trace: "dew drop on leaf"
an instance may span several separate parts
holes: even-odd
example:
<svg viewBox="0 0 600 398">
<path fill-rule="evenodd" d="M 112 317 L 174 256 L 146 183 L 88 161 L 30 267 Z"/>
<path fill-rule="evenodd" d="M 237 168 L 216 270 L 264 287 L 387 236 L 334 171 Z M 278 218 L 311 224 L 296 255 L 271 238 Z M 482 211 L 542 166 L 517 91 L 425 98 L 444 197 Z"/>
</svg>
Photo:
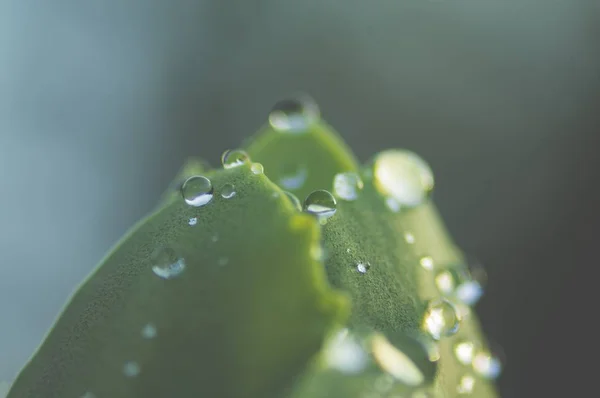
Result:
<svg viewBox="0 0 600 398">
<path fill-rule="evenodd" d="M 459 340 L 453 347 L 454 355 L 458 362 L 464 365 L 470 365 L 472 364 L 476 348 L 475 342 L 471 341 L 463 340 Z"/>
<path fill-rule="evenodd" d="M 359 262 L 356 266 L 356 270 L 361 274 L 366 274 L 369 270 L 371 267 L 370 263 L 366 262 Z"/>
<path fill-rule="evenodd" d="M 192 176 L 185 181 L 181 188 L 182 195 L 185 201 L 188 205 L 198 207 L 203 206 L 210 202 L 213 196 L 213 187 L 211 181 L 207 178 L 203 176 Z"/>
<path fill-rule="evenodd" d="M 305 200 L 303 210 L 309 213 L 313 214 L 317 216 L 321 219 L 326 219 L 331 217 L 335 214 L 336 210 L 337 203 L 333 195 L 329 192 L 325 190 L 316 190 L 309 194 Z"/>
<path fill-rule="evenodd" d="M 436 340 L 455 334 L 459 328 L 461 319 L 455 306 L 445 299 L 436 299 L 429 302 L 423 318 L 423 328 L 430 336 Z"/>
<path fill-rule="evenodd" d="M 480 376 L 487 379 L 496 379 L 500 374 L 502 370 L 502 364 L 499 358 L 486 350 L 481 350 L 476 353 L 473 358 L 472 365 L 474 371 Z"/>
<path fill-rule="evenodd" d="M 232 198 L 232 197 L 236 195 L 236 193 L 234 185 L 227 183 L 221 188 L 221 196 L 226 199 Z"/>
<path fill-rule="evenodd" d="M 255 175 L 263 174 L 264 170 L 264 168 L 262 164 L 260 163 L 253 163 L 251 166 L 251 170 Z"/>
<path fill-rule="evenodd" d="M 179 257 L 173 249 L 169 248 L 165 248 L 157 252 L 154 258 L 154 263 L 152 270 L 156 275 L 164 279 L 170 279 L 179 275 L 185 270 L 185 264 L 184 259 Z"/>
<path fill-rule="evenodd" d="M 406 242 L 406 243 L 410 244 L 414 244 L 415 243 L 415 239 L 414 235 L 410 232 L 406 232 L 405 234 L 404 232 L 404 238 Z"/>
<path fill-rule="evenodd" d="M 193 217 L 188 220 L 188 224 L 191 226 L 193 226 L 197 224 L 197 217 Z"/>
<path fill-rule="evenodd" d="M 417 155 L 412 152 L 405 150 L 386 150 L 377 155 L 374 162 L 374 182 L 375 186 L 380 193 L 387 198 L 392 198 L 401 206 L 414 207 L 422 203 L 428 198 L 434 187 L 434 179 L 433 174 L 428 164 Z"/>
<path fill-rule="evenodd" d="M 420 258 L 419 262 L 422 267 L 427 270 L 433 270 L 434 266 L 434 261 L 432 257 L 428 256 L 424 256 Z"/>
<path fill-rule="evenodd" d="M 310 127 L 320 119 L 320 111 L 315 101 L 307 95 L 303 94 L 291 98 L 278 101 L 271 110 L 268 119 L 272 128 L 278 132 L 285 133 L 297 134 L 306 132 Z"/>
<path fill-rule="evenodd" d="M 149 323 L 144 326 L 141 332 L 142 336 L 147 339 L 151 339 L 157 336 L 157 332 L 156 328 L 153 324 Z"/>
<path fill-rule="evenodd" d="M 364 184 L 362 180 L 358 174 L 353 172 L 345 172 L 337 174 L 334 178 L 333 186 L 335 195 L 340 198 L 347 201 L 352 201 L 357 199 L 364 186 Z"/>
<path fill-rule="evenodd" d="M 460 394 L 470 394 L 472 393 L 475 386 L 476 380 L 472 375 L 468 374 L 461 376 L 457 388 L 457 392 Z"/>
<path fill-rule="evenodd" d="M 134 361 L 127 361 L 123 367 L 123 373 L 128 377 L 134 377 L 140 374 L 140 367 L 138 363 Z"/>
<path fill-rule="evenodd" d="M 226 150 L 221 157 L 222 164 L 225 169 L 228 169 L 240 166 L 249 162 L 250 162 L 250 158 L 248 154 L 244 151 L 239 149 L 234 149 L 230 150 Z"/>
</svg>

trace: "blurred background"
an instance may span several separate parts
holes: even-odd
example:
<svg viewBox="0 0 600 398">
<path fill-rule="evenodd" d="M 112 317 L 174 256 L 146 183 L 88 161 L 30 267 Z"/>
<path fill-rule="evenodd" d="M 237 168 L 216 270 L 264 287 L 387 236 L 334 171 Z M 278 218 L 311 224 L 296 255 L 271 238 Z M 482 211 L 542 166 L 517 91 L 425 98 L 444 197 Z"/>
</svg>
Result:
<svg viewBox="0 0 600 398">
<path fill-rule="evenodd" d="M 598 312 L 585 313 L 585 303 L 593 304 L 598 264 L 596 231 L 600 225 L 599 193 L 600 171 L 600 2 L 589 0 L 440 0 L 236 0 L 56 1 L 0 0 L 0 359 L 0 380 L 12 380 L 41 340 L 74 288 L 134 222 L 149 211 L 188 155 L 201 155 L 216 165 L 223 150 L 236 146 L 263 123 L 273 102 L 296 89 L 308 92 L 319 102 L 324 116 L 343 135 L 364 162 L 381 148 L 402 147 L 418 152 L 431 164 L 437 178 L 435 201 L 459 245 L 482 261 L 490 276 L 487 290 L 477 309 L 488 337 L 504 347 L 508 360 L 499 384 L 503 397 L 567 397 L 589 382 L 580 359 L 592 356 L 592 323 Z"/>
</svg>

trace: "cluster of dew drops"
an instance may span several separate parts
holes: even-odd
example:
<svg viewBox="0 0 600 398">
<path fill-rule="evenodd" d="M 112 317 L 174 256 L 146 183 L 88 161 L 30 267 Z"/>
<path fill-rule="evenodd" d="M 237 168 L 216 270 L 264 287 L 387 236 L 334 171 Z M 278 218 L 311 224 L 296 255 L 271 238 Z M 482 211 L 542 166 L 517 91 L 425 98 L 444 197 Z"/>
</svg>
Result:
<svg viewBox="0 0 600 398">
<path fill-rule="evenodd" d="M 483 292 L 483 270 L 479 268 L 470 271 L 455 267 L 438 269 L 433 258 L 424 255 L 419 261 L 420 266 L 432 273 L 440 297 L 429 301 L 422 322 L 422 328 L 435 342 L 458 333 L 462 319 L 466 317 Z M 417 155 L 407 150 L 385 150 L 376 156 L 371 167 L 361 172 L 364 177 L 372 178 L 374 186 L 384 199 L 387 208 L 392 212 L 398 212 L 403 208 L 413 208 L 423 203 L 430 197 L 434 184 L 433 174 L 428 164 Z M 332 193 L 324 189 L 312 191 L 302 203 L 292 192 L 282 191 L 295 208 L 314 215 L 323 226 L 336 212 L 337 200 L 354 201 L 358 199 L 364 187 L 363 178 L 356 172 L 343 172 L 334 176 Z M 467 395 L 473 391 L 477 376 L 487 379 L 494 379 L 501 373 L 501 360 L 485 348 L 483 343 L 470 339 L 460 339 L 452 346 L 455 359 L 467 369 L 458 382 L 457 393 Z M 274 130 L 284 134 L 302 134 L 319 121 L 320 111 L 314 100 L 304 94 L 277 102 L 269 114 L 269 123 Z M 331 367 L 349 374 L 359 373 L 366 366 L 368 354 L 347 329 L 343 329 L 330 343 L 327 356 Z M 380 355 L 380 367 L 395 379 L 417 387 L 423 380 L 416 365 L 396 347 L 380 336 L 370 353 Z M 211 180 L 204 176 L 196 175 L 187 178 L 180 188 L 182 198 L 188 206 L 201 207 L 211 202 L 215 193 Z M 157 278 L 170 279 L 179 276 L 185 269 L 185 261 L 172 248 L 164 248 L 155 255 L 152 269 Z M 242 150 L 226 150 L 221 157 L 223 168 L 228 169 L 249 164 L 252 172 L 258 176 L 264 172 L 262 164 L 252 162 L 248 154 Z M 307 178 L 307 170 L 303 165 L 284 170 L 284 175 L 279 182 L 281 187 L 292 190 L 301 188 Z M 135 377 L 142 371 L 136 361 L 127 361 L 122 368 L 126 377 Z M 237 194 L 234 184 L 227 183 L 220 187 L 220 194 L 223 199 L 233 199 Z M 156 326 L 150 323 L 143 327 L 141 334 L 144 339 L 153 339 L 158 335 Z M 353 266 L 359 275 L 364 275 L 372 268 L 368 261 L 360 261 Z M 406 244 L 413 245 L 418 238 L 411 232 L 406 231 L 403 237 Z M 415 390 L 414 398 L 430 396 L 422 390 Z M 188 220 L 189 226 L 195 226 L 199 222 L 196 216 Z M 434 348 L 429 356 L 432 361 L 440 358 Z M 228 257 L 220 257 L 218 265 L 227 265 Z M 93 394 L 89 392 L 82 397 L 94 398 Z M 215 234 L 211 241 L 219 240 Z"/>
</svg>

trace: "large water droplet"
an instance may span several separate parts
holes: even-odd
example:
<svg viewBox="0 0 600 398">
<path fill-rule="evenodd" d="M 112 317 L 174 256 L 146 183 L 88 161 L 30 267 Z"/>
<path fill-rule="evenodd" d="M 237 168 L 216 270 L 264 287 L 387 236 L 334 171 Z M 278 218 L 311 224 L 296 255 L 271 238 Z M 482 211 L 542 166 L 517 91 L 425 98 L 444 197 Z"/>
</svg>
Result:
<svg viewBox="0 0 600 398">
<path fill-rule="evenodd" d="M 300 94 L 293 98 L 281 100 L 274 105 L 269 115 L 269 122 L 274 130 L 284 133 L 292 133 L 294 134 L 306 132 L 310 126 L 317 122 L 320 117 L 320 112 L 315 100 L 304 94 Z"/>
<path fill-rule="evenodd" d="M 472 375 L 466 374 L 468 375 L 463 375 L 460 379 L 457 388 L 457 392 L 460 394 L 471 394 L 473 391 L 475 386 L 476 380 Z"/>
<path fill-rule="evenodd" d="M 234 185 L 232 184 L 226 183 L 221 189 L 221 196 L 226 199 L 232 198 L 236 193 Z"/>
<path fill-rule="evenodd" d="M 460 317 L 454 305 L 444 299 L 436 299 L 429 302 L 423 318 L 423 329 L 435 339 L 438 340 L 443 337 L 454 335 L 458 330 L 460 325 Z"/>
<path fill-rule="evenodd" d="M 225 169 L 228 169 L 240 166 L 249 162 L 250 162 L 250 158 L 248 154 L 244 150 L 236 149 L 230 149 L 232 150 L 227 150 L 222 154 L 221 158 L 222 164 Z"/>
<path fill-rule="evenodd" d="M 363 181 L 357 173 L 351 172 L 344 172 L 336 175 L 333 182 L 334 190 L 335 195 L 340 198 L 347 201 L 352 201 L 357 199 L 360 193 L 364 186 Z"/>
<path fill-rule="evenodd" d="M 481 350 L 474 355 L 472 363 L 473 369 L 477 374 L 484 378 L 489 379 L 493 379 L 497 378 L 500 374 L 502 370 L 502 363 L 499 358 L 488 351 L 484 350 Z"/>
<path fill-rule="evenodd" d="M 151 339 L 157 336 L 157 330 L 156 328 L 153 324 L 149 323 L 144 326 L 141 332 L 142 336 L 147 339 Z"/>
<path fill-rule="evenodd" d="M 359 262 L 356 266 L 357 271 L 361 274 L 366 274 L 369 270 L 371 267 L 370 263 L 366 262 Z"/>
<path fill-rule="evenodd" d="M 255 175 L 263 174 L 264 170 L 264 168 L 262 164 L 260 163 L 253 163 L 251 166 L 251 170 Z"/>
<path fill-rule="evenodd" d="M 185 202 L 189 205 L 197 207 L 203 206 L 210 202 L 213 196 L 213 187 L 211 181 L 207 178 L 203 176 L 192 176 L 185 181 L 181 188 L 181 192 Z"/>
<path fill-rule="evenodd" d="M 153 272 L 158 276 L 164 279 L 169 279 L 180 275 L 185 269 L 185 264 L 184 259 L 179 257 L 173 249 L 169 248 L 166 248 L 157 252 L 154 258 L 154 264 L 152 268 Z"/>
<path fill-rule="evenodd" d="M 456 358 L 461 364 L 466 365 L 471 365 L 475 354 L 476 346 L 475 342 L 465 340 L 461 340 L 456 343 L 453 348 L 454 354 Z"/>
<path fill-rule="evenodd" d="M 281 171 L 283 175 L 279 180 L 279 184 L 286 189 L 295 190 L 301 188 L 304 184 L 307 178 L 308 174 L 307 168 L 303 165 L 291 164 L 283 167 Z"/>
<path fill-rule="evenodd" d="M 128 377 L 134 377 L 140 374 L 140 367 L 138 363 L 134 361 L 129 361 L 128 363 L 127 361 L 123 367 L 123 373 Z"/>
<path fill-rule="evenodd" d="M 326 219 L 332 217 L 335 213 L 337 204 L 335 199 L 333 195 L 329 192 L 325 190 L 316 190 L 309 194 L 305 200 L 303 208 L 306 212 L 313 214 L 317 216 L 321 219 Z"/>
<path fill-rule="evenodd" d="M 290 201 L 294 207 L 300 211 L 302 211 L 302 205 L 299 199 L 292 193 L 287 191 L 283 191 L 286 196 Z"/>
<path fill-rule="evenodd" d="M 389 150 L 379 153 L 376 157 L 374 163 L 374 183 L 379 192 L 384 196 L 393 198 L 402 206 L 413 207 L 422 203 L 427 199 L 434 187 L 434 180 L 432 171 L 426 162 L 417 155 L 412 152 L 405 150 Z"/>
<path fill-rule="evenodd" d="M 324 359 L 328 366 L 346 374 L 356 374 L 362 372 L 366 366 L 368 358 L 367 354 L 355 337 L 349 333 L 348 329 L 343 329 L 330 339 L 326 345 L 324 353 Z"/>
</svg>

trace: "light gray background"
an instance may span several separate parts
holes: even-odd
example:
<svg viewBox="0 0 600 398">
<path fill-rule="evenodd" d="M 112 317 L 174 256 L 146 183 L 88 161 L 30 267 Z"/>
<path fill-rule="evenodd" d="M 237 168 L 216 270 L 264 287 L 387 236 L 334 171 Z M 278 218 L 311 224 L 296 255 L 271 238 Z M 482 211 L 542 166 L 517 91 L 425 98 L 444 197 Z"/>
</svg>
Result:
<svg viewBox="0 0 600 398">
<path fill-rule="evenodd" d="M 598 220 L 598 99 L 600 83 L 600 6 L 596 0 L 449 0 L 445 1 L 355 0 L 66 1 L 0 0 L 0 379 L 12 380 L 44 335 L 72 290 L 134 221 L 149 211 L 187 155 L 202 155 L 215 164 L 222 150 L 235 146 L 263 122 L 272 103 L 284 94 L 301 88 L 317 98 L 325 115 L 364 160 L 385 147 L 406 147 L 423 155 L 432 165 L 438 181 L 435 198 L 457 241 L 487 265 L 491 284 L 478 310 L 488 335 L 506 348 L 509 363 L 500 384 L 505 397 L 557 396 L 581 384 L 570 371 L 586 349 L 575 349 L 569 344 L 580 337 L 578 322 L 586 322 L 571 310 L 588 301 L 583 284 L 591 284 L 584 274 L 596 262 L 593 236 Z"/>
</svg>

